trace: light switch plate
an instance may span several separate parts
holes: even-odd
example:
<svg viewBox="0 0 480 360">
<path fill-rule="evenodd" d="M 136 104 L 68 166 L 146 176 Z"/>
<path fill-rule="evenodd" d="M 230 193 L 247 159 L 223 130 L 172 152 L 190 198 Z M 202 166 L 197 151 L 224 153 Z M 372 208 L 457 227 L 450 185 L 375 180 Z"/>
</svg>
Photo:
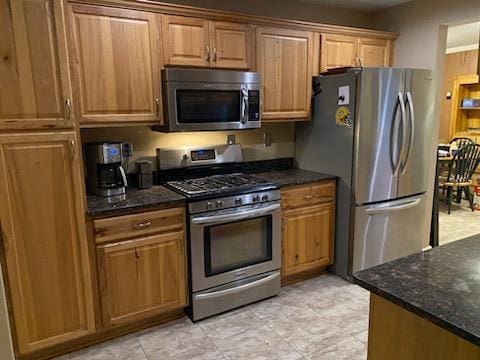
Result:
<svg viewBox="0 0 480 360">
<path fill-rule="evenodd" d="M 271 146 L 272 140 L 272 138 L 271 133 L 268 132 L 263 134 L 265 135 L 263 136 L 264 140 L 264 146 L 268 147 Z"/>
<path fill-rule="evenodd" d="M 236 143 L 236 139 L 235 135 L 231 134 L 232 135 L 227 135 L 227 144 L 230 145 L 234 145 Z"/>
</svg>

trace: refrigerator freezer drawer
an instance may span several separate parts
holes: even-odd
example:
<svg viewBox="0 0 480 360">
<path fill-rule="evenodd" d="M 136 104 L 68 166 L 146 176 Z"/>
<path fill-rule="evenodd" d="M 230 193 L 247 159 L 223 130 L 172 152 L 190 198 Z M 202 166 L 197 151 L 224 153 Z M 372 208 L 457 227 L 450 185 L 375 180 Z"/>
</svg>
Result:
<svg viewBox="0 0 480 360">
<path fill-rule="evenodd" d="M 425 238 L 428 234 L 426 230 L 426 209 L 425 194 L 422 195 L 370 205 L 355 207 L 353 256 L 352 273 L 378 265 L 405 256 L 421 251 L 424 246 Z"/>
</svg>

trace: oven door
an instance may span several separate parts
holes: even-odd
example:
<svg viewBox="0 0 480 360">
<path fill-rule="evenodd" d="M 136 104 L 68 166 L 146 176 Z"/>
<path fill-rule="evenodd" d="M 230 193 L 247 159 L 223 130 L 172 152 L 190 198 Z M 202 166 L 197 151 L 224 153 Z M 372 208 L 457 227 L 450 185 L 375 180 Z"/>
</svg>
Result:
<svg viewBox="0 0 480 360">
<path fill-rule="evenodd" d="M 260 122 L 258 117 L 252 121 L 249 118 L 249 94 L 259 90 L 258 84 L 220 83 L 169 82 L 167 82 L 165 91 L 168 128 L 171 131 L 220 130 L 237 129 L 256 128 L 260 127 Z"/>
<path fill-rule="evenodd" d="M 279 202 L 271 202 L 259 205 L 247 206 L 215 212 L 192 215 L 190 217 L 191 274 L 192 280 L 192 291 L 196 292 L 245 278 L 251 276 L 279 269 L 281 262 L 281 215 Z"/>
</svg>

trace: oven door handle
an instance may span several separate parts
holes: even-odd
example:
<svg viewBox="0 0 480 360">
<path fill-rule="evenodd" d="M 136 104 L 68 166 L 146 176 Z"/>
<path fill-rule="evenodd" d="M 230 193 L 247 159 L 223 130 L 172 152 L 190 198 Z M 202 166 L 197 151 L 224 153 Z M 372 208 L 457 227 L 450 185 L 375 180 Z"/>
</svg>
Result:
<svg viewBox="0 0 480 360">
<path fill-rule="evenodd" d="M 191 221 L 193 225 L 194 224 L 206 224 L 219 223 L 229 221 L 235 221 L 250 218 L 263 216 L 271 213 L 275 211 L 280 209 L 280 203 L 275 204 L 271 205 L 246 211 L 238 212 L 233 212 L 228 214 L 210 215 L 209 216 L 193 217 Z"/>
<path fill-rule="evenodd" d="M 203 300 L 221 297 L 227 295 L 238 293 L 261 285 L 269 282 L 279 277 L 279 272 L 275 272 L 275 273 L 254 281 L 228 289 L 223 290 L 213 291 L 209 293 L 202 294 L 198 294 L 194 295 L 196 300 Z"/>
</svg>

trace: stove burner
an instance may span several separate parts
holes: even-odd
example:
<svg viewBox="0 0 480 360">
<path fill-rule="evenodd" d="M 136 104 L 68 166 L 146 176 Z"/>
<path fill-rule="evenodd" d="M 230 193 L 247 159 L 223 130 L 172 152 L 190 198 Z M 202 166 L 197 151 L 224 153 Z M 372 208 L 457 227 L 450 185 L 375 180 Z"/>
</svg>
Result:
<svg viewBox="0 0 480 360">
<path fill-rule="evenodd" d="M 185 194 L 190 195 L 202 194 L 213 191 L 255 186 L 267 183 L 267 181 L 253 176 L 240 173 L 234 173 L 236 174 L 217 175 L 201 178 L 189 179 L 181 181 L 175 181 L 167 182 L 167 185 Z"/>
</svg>

